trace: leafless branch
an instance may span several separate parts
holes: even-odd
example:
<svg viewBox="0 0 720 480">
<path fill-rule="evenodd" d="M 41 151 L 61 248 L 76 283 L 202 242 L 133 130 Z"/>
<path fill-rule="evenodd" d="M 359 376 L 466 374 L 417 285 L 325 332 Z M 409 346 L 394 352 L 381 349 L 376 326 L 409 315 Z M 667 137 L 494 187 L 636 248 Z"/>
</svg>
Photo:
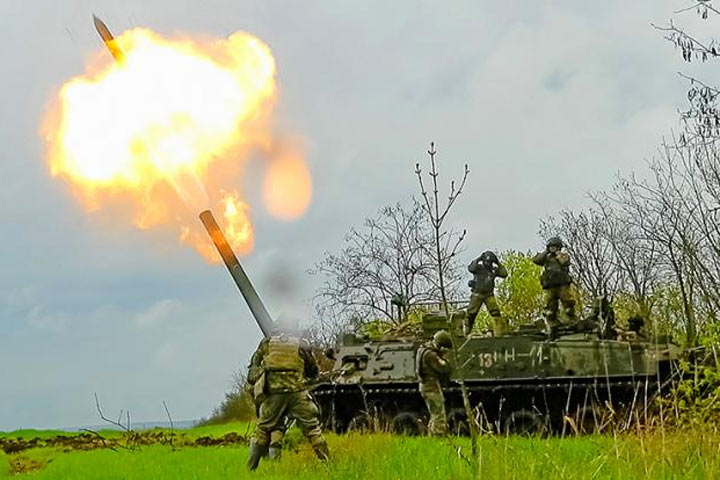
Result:
<svg viewBox="0 0 720 480">
<path fill-rule="evenodd" d="M 167 406 L 166 402 L 163 399 L 162 403 L 169 421 L 170 425 L 171 431 L 174 431 L 174 424 L 171 415 Z"/>
<path fill-rule="evenodd" d="M 115 421 L 106 417 L 103 413 L 101 409 L 100 404 L 97 393 L 94 394 L 96 409 L 101 419 L 106 422 L 110 424 L 118 427 L 126 432 L 131 432 L 130 424 L 129 419 L 129 412 L 127 417 L 128 421 L 127 425 L 123 425 L 120 421 Z M 122 416 L 122 410 L 121 413 Z"/>
</svg>

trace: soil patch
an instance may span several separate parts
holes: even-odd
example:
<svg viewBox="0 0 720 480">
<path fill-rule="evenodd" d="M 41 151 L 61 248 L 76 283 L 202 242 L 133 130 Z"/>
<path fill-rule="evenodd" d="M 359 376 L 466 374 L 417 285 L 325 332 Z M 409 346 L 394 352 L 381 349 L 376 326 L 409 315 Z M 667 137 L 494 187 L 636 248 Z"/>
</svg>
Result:
<svg viewBox="0 0 720 480">
<path fill-rule="evenodd" d="M 127 432 L 122 435 L 110 438 L 106 438 L 95 432 L 84 433 L 76 435 L 59 435 L 43 439 L 38 437 L 26 439 L 22 438 L 4 437 L 0 438 L 0 447 L 7 455 L 14 455 L 26 450 L 37 448 L 55 448 L 66 452 L 80 450 L 109 449 L 113 450 L 124 449 L 133 450 L 145 445 L 167 445 L 175 447 L 208 447 L 238 445 L 246 445 L 250 442 L 247 436 L 232 432 L 226 434 L 220 437 L 204 436 L 195 439 L 183 434 L 157 430 L 159 431 Z"/>
<path fill-rule="evenodd" d="M 17 475 L 39 470 L 45 467 L 47 463 L 42 461 L 29 458 L 22 455 L 14 455 L 9 457 L 10 471 L 9 470 L 10 475 Z"/>
</svg>

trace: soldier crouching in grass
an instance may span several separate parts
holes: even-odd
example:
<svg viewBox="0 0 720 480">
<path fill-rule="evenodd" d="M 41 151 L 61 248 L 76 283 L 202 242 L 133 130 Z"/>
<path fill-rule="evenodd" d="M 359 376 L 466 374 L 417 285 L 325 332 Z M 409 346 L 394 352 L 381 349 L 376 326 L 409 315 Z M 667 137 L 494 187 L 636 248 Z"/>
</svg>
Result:
<svg viewBox="0 0 720 480">
<path fill-rule="evenodd" d="M 416 354 L 416 370 L 420 381 L 419 389 L 430 414 L 428 430 L 431 435 L 447 435 L 447 421 L 444 396 L 442 390 L 442 385 L 448 381 L 451 370 L 450 364 L 444 357 L 452 347 L 452 339 L 447 331 L 442 330 L 435 333 L 432 340 L 427 342 L 419 348 Z"/>
<path fill-rule="evenodd" d="M 287 418 L 294 419 L 308 439 L 318 458 L 326 461 L 329 457 L 329 451 L 320 427 L 319 410 L 308 391 L 305 380 L 318 376 L 318 367 L 307 343 L 301 340 L 295 323 L 283 319 L 278 321 L 285 328 L 277 328 L 270 337 L 262 340 L 252 358 L 248 376 L 254 380 L 255 398 L 261 398 L 257 424 L 250 447 L 248 462 L 248 470 L 256 470 L 261 458 L 268 453 L 271 440 L 271 433 L 281 431 Z"/>
</svg>

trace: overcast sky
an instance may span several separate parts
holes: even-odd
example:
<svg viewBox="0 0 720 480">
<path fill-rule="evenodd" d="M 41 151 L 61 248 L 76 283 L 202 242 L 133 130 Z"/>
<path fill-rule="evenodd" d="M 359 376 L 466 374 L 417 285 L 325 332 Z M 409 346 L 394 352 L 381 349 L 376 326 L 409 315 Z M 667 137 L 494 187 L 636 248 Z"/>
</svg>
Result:
<svg viewBox="0 0 720 480">
<path fill-rule="evenodd" d="M 176 420 L 208 416 L 229 388 L 231 373 L 246 364 L 261 335 L 223 266 L 211 265 L 172 238 L 118 226 L 83 211 L 64 183 L 49 176 L 38 131 L 45 105 L 62 82 L 84 71 L 84 59 L 102 45 L 92 26 L 91 11 L 101 16 L 115 33 L 138 25 L 166 34 L 185 32 L 224 36 L 245 29 L 270 45 L 278 64 L 280 95 L 276 121 L 282 128 L 305 136 L 314 185 L 313 202 L 306 216 L 290 224 L 274 220 L 263 210 L 252 178 L 240 185 L 255 206 L 256 249 L 242 260 L 273 315 L 289 308 L 303 312 L 319 280 L 304 274 L 327 251 L 339 250 L 344 232 L 383 205 L 406 200 L 416 192 L 413 164 L 424 161 L 429 140 L 436 140 L 443 176 L 460 176 L 463 162 L 472 170 L 467 187 L 450 222 L 468 230 L 466 260 L 486 248 L 529 250 L 543 246 L 536 234 L 539 219 L 562 208 L 583 206 L 585 191 L 607 186 L 617 172 L 641 171 L 664 134 L 677 125 L 677 109 L 683 106 L 685 83 L 675 74 L 682 67 L 674 50 L 649 23 L 665 23 L 683 2 L 667 0 L 411 2 L 295 2 L 227 0 L 117 1 L 43 1 L 3 0 L 0 4 L 0 96 L 0 180 L 0 429 L 97 425 L 92 392 L 97 392 L 107 413 L 129 410 L 137 421 L 164 419 L 163 400 Z M 270 287 L 278 276 L 289 279 L 294 289 L 281 295 Z"/>
</svg>

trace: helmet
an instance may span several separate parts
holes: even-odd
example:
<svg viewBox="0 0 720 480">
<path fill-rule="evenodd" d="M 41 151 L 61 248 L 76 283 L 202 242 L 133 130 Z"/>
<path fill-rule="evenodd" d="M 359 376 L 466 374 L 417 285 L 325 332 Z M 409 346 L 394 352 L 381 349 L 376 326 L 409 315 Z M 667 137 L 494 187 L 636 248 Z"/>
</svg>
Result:
<svg viewBox="0 0 720 480">
<path fill-rule="evenodd" d="M 440 330 L 433 335 L 433 340 L 436 345 L 441 348 L 452 349 L 452 339 L 449 333 L 444 330 Z"/>
<path fill-rule="evenodd" d="M 632 315 L 628 320 L 628 326 L 631 331 L 638 332 L 644 327 L 645 322 L 642 316 L 638 315 Z"/>
<path fill-rule="evenodd" d="M 555 246 L 556 247 L 561 248 L 565 245 L 564 244 L 560 238 L 556 236 L 555 237 L 551 237 L 547 242 L 547 247 Z"/>
<path fill-rule="evenodd" d="M 486 251 L 481 254 L 480 259 L 481 261 L 486 262 L 498 263 L 498 259 L 496 254 L 492 251 Z"/>
</svg>

